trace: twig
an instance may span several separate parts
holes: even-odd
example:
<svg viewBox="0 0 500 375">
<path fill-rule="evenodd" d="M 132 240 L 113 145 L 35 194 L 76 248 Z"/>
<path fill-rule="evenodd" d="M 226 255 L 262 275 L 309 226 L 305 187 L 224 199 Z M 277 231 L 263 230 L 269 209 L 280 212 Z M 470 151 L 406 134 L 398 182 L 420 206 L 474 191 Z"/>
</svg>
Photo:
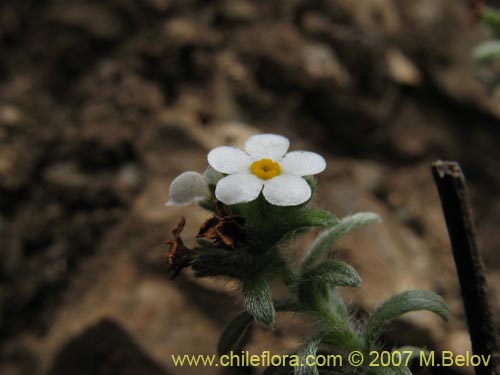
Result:
<svg viewBox="0 0 500 375">
<path fill-rule="evenodd" d="M 473 353 L 478 355 L 491 356 L 491 361 L 487 367 L 479 366 L 475 368 L 475 374 L 480 375 L 500 375 L 499 343 L 487 297 L 483 262 L 478 251 L 470 207 L 468 201 L 465 179 L 459 164 L 455 162 L 448 162 L 438 161 L 432 164 L 432 173 L 439 193 L 448 230 L 461 289 L 462 297 L 470 334 Z"/>
</svg>

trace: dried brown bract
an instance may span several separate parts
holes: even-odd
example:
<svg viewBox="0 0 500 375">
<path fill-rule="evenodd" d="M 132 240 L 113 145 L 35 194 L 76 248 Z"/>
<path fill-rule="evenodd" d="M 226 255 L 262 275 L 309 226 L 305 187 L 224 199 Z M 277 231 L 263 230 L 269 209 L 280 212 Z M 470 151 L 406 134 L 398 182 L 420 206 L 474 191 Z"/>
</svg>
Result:
<svg viewBox="0 0 500 375">
<path fill-rule="evenodd" d="M 214 246 L 219 247 L 233 249 L 237 243 L 247 242 L 244 226 L 245 226 L 245 221 L 243 217 L 239 216 L 228 215 L 226 216 L 214 216 L 208 219 L 201 227 L 196 237 L 199 238 L 204 238 L 213 242 Z M 220 212 L 219 208 L 217 211 Z"/>
<path fill-rule="evenodd" d="M 179 274 L 183 268 L 190 266 L 193 260 L 193 250 L 186 247 L 180 237 L 180 235 L 186 223 L 185 218 L 181 218 L 181 220 L 177 226 L 172 232 L 175 239 L 166 241 L 166 244 L 171 246 L 167 253 L 166 257 L 170 279 L 175 279 Z"/>
</svg>

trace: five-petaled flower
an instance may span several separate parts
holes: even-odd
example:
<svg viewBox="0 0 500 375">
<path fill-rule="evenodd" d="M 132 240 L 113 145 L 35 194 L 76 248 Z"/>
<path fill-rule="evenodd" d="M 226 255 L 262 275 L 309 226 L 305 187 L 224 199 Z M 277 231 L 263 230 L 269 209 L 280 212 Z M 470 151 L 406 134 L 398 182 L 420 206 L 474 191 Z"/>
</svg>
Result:
<svg viewBox="0 0 500 375">
<path fill-rule="evenodd" d="M 216 183 L 215 197 L 226 205 L 231 205 L 253 201 L 262 193 L 265 199 L 274 206 L 295 206 L 307 202 L 310 198 L 312 193 L 311 188 L 303 177 L 320 173 L 326 168 L 326 163 L 324 158 L 318 154 L 306 151 L 295 151 L 287 153 L 289 145 L 289 140 L 283 136 L 271 134 L 252 135 L 245 143 L 245 151 L 232 147 L 224 146 L 215 148 L 208 153 L 208 164 L 215 170 L 226 175 Z"/>
</svg>

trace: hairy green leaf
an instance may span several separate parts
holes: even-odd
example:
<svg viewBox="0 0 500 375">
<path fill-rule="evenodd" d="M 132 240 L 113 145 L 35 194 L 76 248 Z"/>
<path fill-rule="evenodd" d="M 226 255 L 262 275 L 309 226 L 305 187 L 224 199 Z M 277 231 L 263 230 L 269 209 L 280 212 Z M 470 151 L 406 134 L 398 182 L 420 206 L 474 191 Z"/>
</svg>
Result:
<svg viewBox="0 0 500 375">
<path fill-rule="evenodd" d="M 490 7 L 486 7 L 483 11 L 481 15 L 482 16 L 481 21 L 495 37 L 500 38 L 500 10 Z"/>
<path fill-rule="evenodd" d="M 324 343 L 329 345 L 337 350 L 340 350 L 348 352 L 354 350 L 358 350 L 359 345 L 359 341 L 352 329 L 345 326 L 343 328 L 340 323 L 338 326 L 334 328 L 332 327 L 325 335 L 323 339 Z"/>
<path fill-rule="evenodd" d="M 319 372 L 316 366 L 309 366 L 307 360 L 307 356 L 316 356 L 317 351 L 325 333 L 324 332 L 320 332 L 307 341 L 302 344 L 299 349 L 297 354 L 299 358 L 300 364 L 295 367 L 294 375 L 319 375 Z"/>
<path fill-rule="evenodd" d="M 306 256 L 301 266 L 302 270 L 305 270 L 312 266 L 319 258 L 329 251 L 334 242 L 350 231 L 363 226 L 381 221 L 380 216 L 374 213 L 368 212 L 362 212 L 344 218 L 334 227 L 325 231 L 319 235 Z"/>
<path fill-rule="evenodd" d="M 336 215 L 328 211 L 311 209 L 307 209 L 302 212 L 299 216 L 295 218 L 294 226 L 297 228 L 316 227 L 329 227 L 337 225 L 339 221 Z"/>
<path fill-rule="evenodd" d="M 348 309 L 344 301 L 337 292 L 338 291 L 333 290 L 330 294 L 330 308 L 331 310 L 335 315 L 336 316 L 345 321 L 348 321 L 349 313 Z"/>
<path fill-rule="evenodd" d="M 324 309 L 328 305 L 330 298 L 331 293 L 331 289 L 328 284 L 323 283 L 315 280 L 302 280 L 298 286 L 298 292 L 299 298 L 301 302 L 305 307 L 314 311 Z"/>
<path fill-rule="evenodd" d="M 261 278 L 256 278 L 254 279 L 245 281 L 243 285 L 243 291 L 244 305 L 247 311 L 257 320 L 269 325 L 273 324 L 275 319 L 275 310 L 272 299 L 270 288 L 265 279 Z"/>
<path fill-rule="evenodd" d="M 473 55 L 474 59 L 481 63 L 485 63 L 493 61 L 500 59 L 500 41 L 496 40 L 491 40 L 481 44 L 473 50 Z"/>
<path fill-rule="evenodd" d="M 195 258 L 192 265 L 192 268 L 195 272 L 195 277 L 218 276 L 222 275 L 237 278 L 240 276 L 241 270 L 242 257 L 235 252 L 223 249 L 215 248 L 200 248 L 195 254 Z"/>
<path fill-rule="evenodd" d="M 378 338 L 386 324 L 391 320 L 403 314 L 414 311 L 425 310 L 433 312 L 439 315 L 446 320 L 449 318 L 449 311 L 446 303 L 443 298 L 429 291 L 416 290 L 412 291 L 407 291 L 397 295 L 389 299 L 376 308 L 374 312 L 369 317 L 365 323 L 364 328 L 364 334 L 367 344 L 371 343 Z"/>
<path fill-rule="evenodd" d="M 312 281 L 316 281 L 322 283 L 330 284 L 334 286 L 349 286 L 354 287 L 360 284 L 361 280 L 358 274 L 352 266 L 344 262 L 336 260 L 327 260 L 323 262 L 305 272 L 302 277 L 303 280 Z"/>
<path fill-rule="evenodd" d="M 219 340 L 217 349 L 219 355 L 225 354 L 232 350 L 250 326 L 254 319 L 248 312 L 245 311 L 240 313 L 228 323 L 223 332 Z"/>
</svg>

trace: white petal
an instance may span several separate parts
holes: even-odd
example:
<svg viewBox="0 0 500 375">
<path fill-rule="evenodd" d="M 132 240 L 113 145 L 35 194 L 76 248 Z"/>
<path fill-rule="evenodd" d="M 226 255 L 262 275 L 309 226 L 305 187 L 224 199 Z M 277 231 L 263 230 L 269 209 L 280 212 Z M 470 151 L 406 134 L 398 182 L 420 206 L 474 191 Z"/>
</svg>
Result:
<svg viewBox="0 0 500 375">
<path fill-rule="evenodd" d="M 222 146 L 223 147 L 218 147 L 210 151 L 208 155 L 208 162 L 212 168 L 219 172 L 227 174 L 231 174 L 243 171 L 249 168 L 252 162 L 251 158 L 246 154 L 242 151 L 234 147 Z"/>
<path fill-rule="evenodd" d="M 206 181 L 209 185 L 215 185 L 220 179 L 224 177 L 223 173 L 218 172 L 210 166 L 208 166 L 203 174 L 204 177 Z"/>
<path fill-rule="evenodd" d="M 245 174 L 235 174 L 227 176 L 220 180 L 217 184 L 215 192 L 215 195 L 218 200 L 227 205 L 230 205 L 249 202 L 255 200 L 259 195 L 262 189 L 263 182 L 255 176 L 249 173 Z"/>
<path fill-rule="evenodd" d="M 279 161 L 287 151 L 289 146 L 289 140 L 283 136 L 272 134 L 261 134 L 252 136 L 245 141 L 245 150 L 255 161 L 264 158 L 269 158 L 275 161 Z"/>
<path fill-rule="evenodd" d="M 304 203 L 310 199 L 312 193 L 309 185 L 303 178 L 292 174 L 283 174 L 266 181 L 264 184 L 263 194 L 266 200 L 270 203 L 277 206 L 295 206 Z"/>
<path fill-rule="evenodd" d="M 289 153 L 283 158 L 279 164 L 283 172 L 295 174 L 300 176 L 304 176 L 317 174 L 325 170 L 326 166 L 326 162 L 324 158 L 320 155 L 316 153 L 312 152 L 304 151 L 294 151 Z"/>
<path fill-rule="evenodd" d="M 172 182 L 169 189 L 170 200 L 165 205 L 186 205 L 203 200 L 209 197 L 210 192 L 208 186 L 204 177 L 199 173 L 191 171 L 187 171 L 176 177 Z"/>
</svg>

